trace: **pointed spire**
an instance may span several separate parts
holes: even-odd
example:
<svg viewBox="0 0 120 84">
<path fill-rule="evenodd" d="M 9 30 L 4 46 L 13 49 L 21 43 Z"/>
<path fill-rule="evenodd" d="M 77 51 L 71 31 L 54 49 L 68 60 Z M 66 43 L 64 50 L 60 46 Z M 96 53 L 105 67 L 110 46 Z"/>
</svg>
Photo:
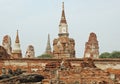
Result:
<svg viewBox="0 0 120 84">
<path fill-rule="evenodd" d="M 50 35 L 48 33 L 48 37 L 46 49 L 46 53 L 51 53 L 51 49 L 50 42 Z"/>
<path fill-rule="evenodd" d="M 19 39 L 18 30 L 17 31 L 15 43 L 19 43 Z"/>
<path fill-rule="evenodd" d="M 64 6 L 64 2 L 62 2 L 62 14 L 60 22 L 60 24 L 63 23 L 67 24 L 66 18 L 65 17 Z"/>
<path fill-rule="evenodd" d="M 17 32 L 15 42 L 12 52 L 12 58 L 22 58 L 22 54 L 20 46 L 19 36 L 18 33 L 18 29 Z"/>
<path fill-rule="evenodd" d="M 62 2 L 62 10 L 64 10 L 64 2 Z"/>
</svg>

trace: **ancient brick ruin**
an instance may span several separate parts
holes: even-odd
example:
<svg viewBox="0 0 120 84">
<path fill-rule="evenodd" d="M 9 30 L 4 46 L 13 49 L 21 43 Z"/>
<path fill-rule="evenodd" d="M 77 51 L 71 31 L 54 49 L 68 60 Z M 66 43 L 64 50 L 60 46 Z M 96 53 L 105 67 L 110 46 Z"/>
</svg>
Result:
<svg viewBox="0 0 120 84">
<path fill-rule="evenodd" d="M 52 54 L 52 51 L 50 43 L 50 35 L 48 34 L 47 44 L 45 52 L 45 54 Z"/>
<path fill-rule="evenodd" d="M 2 46 L 0 46 L 0 59 L 10 59 L 11 56 L 7 53 L 6 49 Z M 1 67 L 2 67 L 2 66 L 1 65 Z"/>
<path fill-rule="evenodd" d="M 26 51 L 25 58 L 35 58 L 35 54 L 34 47 L 31 45 L 29 45 Z"/>
<path fill-rule="evenodd" d="M 6 35 L 3 37 L 2 47 L 3 46 L 4 47 L 9 55 L 11 55 L 12 51 L 11 43 L 11 39 L 10 36 Z"/>
<path fill-rule="evenodd" d="M 54 39 L 53 44 L 53 52 L 54 58 L 74 58 L 75 56 L 75 43 L 74 39 L 70 38 L 69 39 L 68 27 L 65 15 L 64 8 L 64 2 L 62 5 L 62 13 L 60 22 L 59 27 L 59 32 L 58 36 L 60 36 L 58 38 Z"/>
<path fill-rule="evenodd" d="M 88 40 L 88 43 L 87 41 L 85 45 L 84 58 L 93 58 L 94 59 L 99 58 L 99 44 L 98 43 L 96 34 L 92 32 L 92 34 L 91 32 Z"/>
<path fill-rule="evenodd" d="M 12 58 L 14 59 L 18 58 L 16 59 L 22 58 L 22 52 L 20 47 L 20 43 L 18 31 L 17 29 L 16 39 L 15 40 L 14 46 L 12 50 Z"/>
<path fill-rule="evenodd" d="M 19 69 L 20 69 L 29 75 L 30 74 L 39 74 L 41 75 L 46 79 L 42 80 L 43 84 L 89 84 L 115 84 L 120 83 L 120 59 L 100 59 L 99 56 L 99 46 L 96 34 L 92 32 L 90 34 L 88 42 L 86 42 L 85 47 L 84 57 L 82 58 L 76 58 L 75 55 L 75 41 L 73 38 L 69 38 L 68 26 L 67 23 L 64 10 L 64 4 L 63 2 L 62 14 L 60 22 L 59 29 L 58 38 L 55 38 L 53 41 L 53 52 L 52 52 L 50 44 L 50 38 L 48 34 L 48 39 L 45 53 L 50 54 L 52 54 L 54 57 L 51 59 L 39 59 L 35 58 L 35 54 L 34 47 L 31 45 L 29 45 L 27 50 L 26 53 L 25 58 L 22 57 L 22 52 L 20 46 L 20 42 L 18 32 L 17 30 L 17 33 L 14 46 L 15 47 L 11 48 L 11 41 L 9 36 L 7 35 L 3 38 L 3 42 L 1 47 L 0 45 L 0 72 L 1 76 L 3 74 L 7 75 L 9 74 L 9 70 L 15 71 Z M 14 82 L 18 81 L 19 77 L 14 77 L 7 80 Z M 6 83 L 9 81 L 3 80 L 5 81 L 0 81 L 0 83 L 2 82 Z"/>
</svg>

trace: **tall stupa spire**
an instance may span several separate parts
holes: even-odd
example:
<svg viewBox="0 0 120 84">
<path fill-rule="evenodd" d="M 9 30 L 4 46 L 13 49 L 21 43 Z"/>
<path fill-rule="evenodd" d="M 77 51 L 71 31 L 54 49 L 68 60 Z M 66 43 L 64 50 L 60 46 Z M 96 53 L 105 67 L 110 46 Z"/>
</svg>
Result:
<svg viewBox="0 0 120 84">
<path fill-rule="evenodd" d="M 64 2 L 62 2 L 62 13 L 61 17 L 60 24 L 63 23 L 67 24 L 67 23 L 64 10 Z"/>
<path fill-rule="evenodd" d="M 19 43 L 19 39 L 18 30 L 17 31 L 15 43 Z"/>
<path fill-rule="evenodd" d="M 69 37 L 68 27 L 65 15 L 64 4 L 64 2 L 62 2 L 62 14 L 60 20 L 59 29 L 58 38 L 55 38 L 53 41 L 53 52 L 52 52 L 54 57 L 59 59 L 60 58 L 74 58 L 75 56 L 75 43 L 74 39 L 70 38 Z"/>
<path fill-rule="evenodd" d="M 65 15 L 64 6 L 64 2 L 62 2 L 62 13 L 60 22 L 59 27 L 59 32 L 58 36 L 61 37 L 61 36 L 66 37 L 70 36 L 69 35 L 68 31 L 68 27 Z"/>
<path fill-rule="evenodd" d="M 15 42 L 12 52 L 12 58 L 22 58 L 22 54 L 20 46 L 19 36 L 18 33 L 18 29 L 17 32 Z"/>
<path fill-rule="evenodd" d="M 45 53 L 50 54 L 51 53 L 51 49 L 50 40 L 50 35 L 48 33 L 48 37 L 46 49 Z"/>
</svg>

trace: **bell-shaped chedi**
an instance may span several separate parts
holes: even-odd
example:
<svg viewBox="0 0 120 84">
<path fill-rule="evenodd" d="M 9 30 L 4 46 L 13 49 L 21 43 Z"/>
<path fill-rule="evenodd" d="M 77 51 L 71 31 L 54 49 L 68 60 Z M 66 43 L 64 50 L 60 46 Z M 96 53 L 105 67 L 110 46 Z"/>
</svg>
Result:
<svg viewBox="0 0 120 84">
<path fill-rule="evenodd" d="M 11 39 L 9 35 L 5 35 L 3 38 L 2 45 L 6 50 L 9 55 L 11 55 L 12 51 L 11 43 Z"/>
<path fill-rule="evenodd" d="M 59 31 L 58 35 L 59 37 L 53 40 L 53 54 L 55 58 L 74 58 L 75 56 L 75 43 L 74 39 L 70 38 L 69 37 L 68 27 L 67 22 L 65 15 L 64 7 L 64 3 L 62 3 L 62 13 L 60 22 L 59 27 Z"/>
<path fill-rule="evenodd" d="M 22 58 L 22 54 L 20 46 L 20 42 L 19 38 L 18 29 L 17 32 L 15 42 L 12 52 L 12 58 L 16 58 L 19 59 L 17 58 Z"/>
<path fill-rule="evenodd" d="M 93 33 L 90 33 L 89 39 L 87 43 L 86 41 L 85 47 L 84 58 L 93 58 L 94 59 L 99 58 L 99 46 L 96 34 L 92 32 Z"/>
<path fill-rule="evenodd" d="M 35 53 L 34 48 L 32 45 L 29 45 L 26 52 L 25 57 L 26 58 L 34 58 L 35 57 Z"/>
</svg>

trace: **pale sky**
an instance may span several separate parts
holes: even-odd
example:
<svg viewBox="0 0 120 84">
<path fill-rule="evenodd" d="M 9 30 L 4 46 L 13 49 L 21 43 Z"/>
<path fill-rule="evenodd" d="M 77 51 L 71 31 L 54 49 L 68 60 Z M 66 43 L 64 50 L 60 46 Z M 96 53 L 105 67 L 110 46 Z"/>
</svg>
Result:
<svg viewBox="0 0 120 84">
<path fill-rule="evenodd" d="M 114 50 L 120 51 L 120 0 L 0 0 L 0 41 L 2 45 L 3 36 L 8 35 L 11 37 L 12 41 L 12 47 L 13 47 L 16 35 L 16 31 L 18 28 L 19 32 L 19 35 L 21 47 L 24 57 L 28 45 L 32 44 L 34 47 L 36 56 L 41 55 L 45 51 L 47 40 L 48 33 L 50 34 L 51 42 L 51 46 L 52 48 L 53 39 L 58 37 L 59 22 L 60 22 L 62 6 L 62 2 L 64 1 L 65 9 L 65 13 L 68 25 L 69 33 L 69 37 L 74 38 L 75 42 L 76 42 L 75 46 L 76 50 L 76 57 L 83 57 L 84 52 L 85 44 L 88 40 L 89 35 L 91 32 L 95 32 L 97 36 L 97 38 L 99 42 L 99 48 L 100 53 L 105 52 L 109 52 L 116 51 Z"/>
</svg>

